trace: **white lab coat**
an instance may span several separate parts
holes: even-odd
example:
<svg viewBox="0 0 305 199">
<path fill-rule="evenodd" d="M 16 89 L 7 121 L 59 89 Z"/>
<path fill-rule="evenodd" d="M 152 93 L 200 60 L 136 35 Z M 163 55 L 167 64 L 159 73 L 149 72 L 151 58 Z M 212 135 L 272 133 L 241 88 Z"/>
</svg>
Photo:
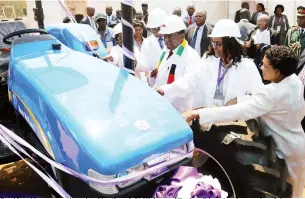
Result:
<svg viewBox="0 0 305 199">
<path fill-rule="evenodd" d="M 201 59 L 197 52 L 187 44 L 180 58 L 177 54 L 178 47 L 173 51 L 173 55 L 167 60 L 166 60 L 169 54 L 169 50 L 167 50 L 164 58 L 159 68 L 158 73 L 156 80 L 155 87 L 161 87 L 164 91 L 164 97 L 180 112 L 182 112 L 191 109 L 193 105 L 194 95 L 194 90 L 199 79 L 199 71 Z M 168 77 L 170 69 L 173 63 L 176 65 L 175 76 L 175 81 L 171 84 L 167 84 Z"/>
<path fill-rule="evenodd" d="M 124 69 L 123 49 L 123 48 L 118 45 L 115 45 L 115 46 L 111 48 L 109 55 L 109 56 L 113 57 L 113 62 L 109 62 L 112 64 L 118 67 L 119 68 Z M 136 73 L 136 77 L 142 81 L 144 83 L 148 85 L 147 79 L 146 78 L 145 73 L 138 73 L 140 72 Z M 134 50 L 135 57 L 138 57 L 140 52 L 140 50 L 135 45 Z"/>
<path fill-rule="evenodd" d="M 152 35 L 143 41 L 140 54 L 137 58 L 137 65 L 135 71 L 138 72 L 145 72 L 147 73 L 152 71 L 157 68 L 158 62 L 160 58 L 162 53 L 162 49 L 160 47 L 158 40 L 158 38 L 153 35 Z M 149 78 L 148 80 L 151 87 L 153 87 L 155 83 L 155 78 Z"/>
<path fill-rule="evenodd" d="M 250 60 L 246 58 L 242 58 L 241 62 L 234 65 L 228 70 L 223 80 L 224 100 L 224 105 L 229 101 L 237 97 L 237 101 L 241 101 L 246 98 L 245 94 L 250 94 L 257 89 L 263 86 L 262 80 L 257 68 L 255 64 Z M 210 107 L 214 105 L 214 98 L 216 90 L 218 75 L 219 63 L 220 59 L 214 56 L 210 56 L 202 59 L 203 63 L 200 70 L 200 80 L 197 85 L 196 90 L 194 104 L 194 108 L 203 106 Z"/>
<path fill-rule="evenodd" d="M 111 63 L 122 69 L 124 68 L 123 55 L 123 51 L 122 47 L 118 46 L 120 45 L 115 45 L 115 46 L 111 48 L 109 55 L 109 56 L 113 57 L 113 62 L 109 62 Z"/>
<path fill-rule="evenodd" d="M 220 122 L 233 121 L 238 119 L 243 120 L 247 120 L 260 117 L 259 118 L 260 125 L 264 136 L 272 136 L 276 142 L 277 148 L 277 154 L 279 158 L 285 158 L 288 167 L 290 180 L 293 186 L 293 197 L 302 197 L 302 193 L 305 185 L 305 135 L 301 125 L 301 122 L 305 115 L 305 105 L 303 95 L 304 88 L 301 82 L 297 76 L 294 74 L 288 77 L 287 77 L 279 83 L 273 83 L 264 86 L 250 97 L 250 98 L 236 105 L 216 108 L 207 108 L 199 110 L 200 120 L 200 124 L 204 124 Z"/>
</svg>

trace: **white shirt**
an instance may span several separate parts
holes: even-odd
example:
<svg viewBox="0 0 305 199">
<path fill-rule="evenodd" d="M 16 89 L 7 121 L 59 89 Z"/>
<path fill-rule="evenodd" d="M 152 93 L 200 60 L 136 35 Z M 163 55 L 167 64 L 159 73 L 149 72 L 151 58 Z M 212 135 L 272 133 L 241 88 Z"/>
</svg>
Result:
<svg viewBox="0 0 305 199">
<path fill-rule="evenodd" d="M 138 72 L 150 72 L 157 68 L 158 62 L 161 56 L 162 52 L 163 49 L 161 49 L 158 41 L 159 38 L 156 38 L 153 34 L 143 41 L 140 54 L 137 58 L 137 65 L 135 71 Z M 149 85 L 153 87 L 155 82 L 155 78 L 149 78 Z"/>
<path fill-rule="evenodd" d="M 195 48 L 195 50 L 199 53 L 197 54 L 201 55 L 201 42 L 203 31 L 205 25 L 201 25 L 203 26 L 200 26 L 197 34 Z M 198 27 L 196 24 L 196 28 L 194 32 L 193 36 L 194 38 L 194 35 Z"/>
<path fill-rule="evenodd" d="M 193 105 L 194 93 L 197 82 L 199 78 L 199 69 L 201 60 L 199 55 L 193 48 L 188 45 L 186 45 L 184 50 L 181 56 L 176 55 L 178 47 L 173 51 L 173 55 L 167 60 L 166 60 L 169 54 L 169 50 L 166 50 L 167 52 L 159 68 L 158 74 L 156 80 L 155 87 L 161 87 L 164 91 L 164 96 L 179 112 L 183 112 L 187 110 L 192 109 Z M 175 75 L 175 81 L 171 84 L 167 84 L 168 77 L 170 69 L 173 64 L 177 65 L 176 66 Z"/>
<path fill-rule="evenodd" d="M 253 61 L 246 58 L 242 58 L 241 62 L 236 65 L 234 65 L 229 69 L 224 77 L 223 82 L 223 92 L 224 96 L 223 105 L 224 105 L 229 101 L 237 97 L 239 101 L 244 100 L 246 94 L 250 94 L 252 93 L 263 85 L 261 77 L 257 68 Z M 214 99 L 217 83 L 218 75 L 218 71 L 220 59 L 213 56 L 202 59 L 200 70 L 200 79 L 197 85 L 196 90 L 194 104 L 194 108 L 205 106 L 210 107 L 216 104 Z M 217 105 L 221 105 L 218 102 Z"/>
<path fill-rule="evenodd" d="M 264 29 L 266 30 L 260 31 L 259 29 L 255 32 L 257 33 L 253 36 L 254 42 L 254 44 L 265 44 L 270 45 L 271 43 L 271 38 L 270 40 L 271 36 L 271 31 L 268 29 Z"/>
<path fill-rule="evenodd" d="M 112 23 L 112 15 L 108 16 L 109 15 L 106 15 L 107 19 L 107 26 L 111 21 Z"/>
<path fill-rule="evenodd" d="M 287 77 L 279 83 L 272 83 L 264 86 L 255 93 L 247 100 L 232 106 L 221 107 L 217 108 L 207 108 L 199 110 L 200 120 L 200 125 L 211 123 L 233 121 L 238 119 L 246 121 L 250 119 L 259 118 L 260 125 L 264 136 L 272 136 L 275 141 L 277 147 L 276 150 L 278 157 L 285 159 L 287 164 L 290 177 L 294 188 L 293 197 L 302 197 L 303 189 L 305 185 L 305 135 L 302 127 L 301 122 L 305 115 L 305 105 L 303 95 L 304 88 L 301 82 L 295 74 L 292 75 Z"/>
</svg>

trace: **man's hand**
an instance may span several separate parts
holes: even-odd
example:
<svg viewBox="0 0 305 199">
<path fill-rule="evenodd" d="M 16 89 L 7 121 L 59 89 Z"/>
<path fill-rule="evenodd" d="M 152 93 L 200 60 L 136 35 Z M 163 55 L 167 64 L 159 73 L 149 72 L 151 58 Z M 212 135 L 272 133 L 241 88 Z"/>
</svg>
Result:
<svg viewBox="0 0 305 199">
<path fill-rule="evenodd" d="M 107 57 L 107 59 L 108 62 L 113 62 L 114 60 L 115 59 L 111 56 Z"/>
<path fill-rule="evenodd" d="M 164 96 L 164 90 L 160 87 L 155 88 L 155 90 L 162 96 Z"/>
<path fill-rule="evenodd" d="M 227 106 L 236 105 L 237 103 L 237 98 L 235 98 L 231 100 L 224 105 Z"/>
<path fill-rule="evenodd" d="M 156 69 L 152 71 L 150 75 L 151 78 L 156 78 L 157 74 L 157 69 Z"/>
<path fill-rule="evenodd" d="M 181 115 L 186 121 L 188 123 L 194 120 L 198 120 L 199 118 L 199 112 L 196 110 L 190 110 L 183 112 Z"/>
</svg>

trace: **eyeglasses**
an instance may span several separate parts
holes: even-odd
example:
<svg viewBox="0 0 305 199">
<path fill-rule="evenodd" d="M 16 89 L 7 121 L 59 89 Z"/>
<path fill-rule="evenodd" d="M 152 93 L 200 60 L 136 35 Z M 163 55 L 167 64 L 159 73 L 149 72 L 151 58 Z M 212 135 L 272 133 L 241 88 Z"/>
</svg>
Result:
<svg viewBox="0 0 305 199">
<path fill-rule="evenodd" d="M 222 43 L 216 42 L 212 42 L 214 41 L 211 42 L 213 46 L 218 48 L 222 46 Z"/>
</svg>

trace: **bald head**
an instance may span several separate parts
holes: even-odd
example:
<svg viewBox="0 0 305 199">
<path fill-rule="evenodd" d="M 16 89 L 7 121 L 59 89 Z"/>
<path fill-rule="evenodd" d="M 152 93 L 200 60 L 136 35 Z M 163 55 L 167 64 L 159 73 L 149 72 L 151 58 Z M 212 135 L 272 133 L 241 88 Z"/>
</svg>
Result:
<svg viewBox="0 0 305 199">
<path fill-rule="evenodd" d="M 180 7 L 177 7 L 173 9 L 172 15 L 176 15 L 180 17 L 181 17 L 182 13 L 182 11 Z"/>
<path fill-rule="evenodd" d="M 95 8 L 91 7 L 87 7 L 87 14 L 89 17 L 93 17 L 95 14 Z"/>
<path fill-rule="evenodd" d="M 188 13 L 189 16 L 193 16 L 193 15 L 195 11 L 195 7 L 191 5 L 187 6 L 187 9 L 186 9 Z"/>
<path fill-rule="evenodd" d="M 106 6 L 106 14 L 109 16 L 111 16 L 113 11 L 112 7 L 110 6 Z"/>
<path fill-rule="evenodd" d="M 207 16 L 207 12 L 204 10 L 199 10 L 195 12 L 196 21 L 196 25 L 199 27 L 205 24 Z"/>
</svg>

